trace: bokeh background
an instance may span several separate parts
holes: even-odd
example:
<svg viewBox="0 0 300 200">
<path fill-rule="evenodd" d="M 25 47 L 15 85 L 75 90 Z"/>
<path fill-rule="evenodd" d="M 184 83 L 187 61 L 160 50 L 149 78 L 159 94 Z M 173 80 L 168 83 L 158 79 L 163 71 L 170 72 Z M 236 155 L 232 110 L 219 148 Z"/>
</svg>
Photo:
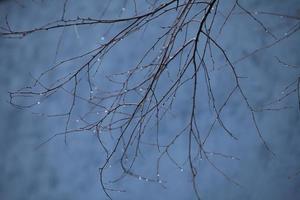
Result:
<svg viewBox="0 0 300 200">
<path fill-rule="evenodd" d="M 95 136 L 86 134 L 71 137 L 66 146 L 62 137 L 58 138 L 35 151 L 37 146 L 62 126 L 59 120 L 51 120 L 12 107 L 8 102 L 8 91 L 16 89 L 30 83 L 30 73 L 36 75 L 43 71 L 57 60 L 80 53 L 97 45 L 94 38 L 105 37 L 105 26 L 90 29 L 80 28 L 72 30 L 43 32 L 37 33 L 21 39 L 10 39 L 0 38 L 0 181 L 0 200 L 43 199 L 56 200 L 63 199 L 106 199 L 100 188 L 98 168 L 102 159 Z M 295 94 L 280 105 L 293 107 L 288 109 L 258 113 L 257 117 L 265 139 L 277 156 L 272 156 L 266 150 L 256 134 L 247 109 L 239 97 L 234 98 L 222 118 L 238 133 L 239 142 L 232 141 L 217 131 L 214 132 L 220 135 L 212 140 L 210 146 L 215 147 L 224 152 L 237 156 L 241 160 L 228 160 L 221 158 L 214 160 L 227 174 L 239 182 L 243 187 L 237 187 L 205 163 L 199 173 L 199 186 L 203 199 L 239 200 L 244 199 L 254 200 L 265 199 L 279 200 L 283 199 L 300 200 L 300 176 L 294 176 L 300 169 L 300 117 Z M 279 58 L 291 64 L 300 66 L 300 35 L 298 32 L 271 48 L 261 51 L 236 65 L 241 74 L 248 77 L 242 83 L 251 102 L 258 107 L 279 97 L 286 86 L 300 75 L 300 69 L 282 66 L 275 57 Z M 165 163 L 162 175 L 167 182 L 167 190 L 157 184 L 131 179 L 124 183 L 128 189 L 127 193 L 114 194 L 115 199 L 179 199 L 195 199 L 188 170 L 180 171 Z M 46 22 L 60 18 L 64 1 L 56 0 L 51 1 L 37 0 L 33 1 L 4 0 L 0 2 L 0 22 L 4 26 L 6 17 L 14 30 L 20 30 L 41 25 Z M 218 40 L 224 46 L 232 60 L 236 60 L 257 48 L 268 44 L 271 40 L 265 32 L 247 16 L 235 14 L 226 26 L 222 35 Z M 251 11 L 266 11 L 298 16 L 298 19 L 288 19 L 284 17 L 263 15 L 257 16 L 279 36 L 284 35 L 292 26 L 300 23 L 300 2 L 296 0 L 281 1 L 277 0 L 245 0 L 240 2 Z M 143 37 L 130 38 L 126 44 L 116 50 L 113 58 L 106 63 L 116 70 L 132 62 L 131 48 L 139 48 L 138 43 L 147 43 L 147 37 L 151 37 L 151 31 L 156 31 L 155 26 Z M 86 0 L 88 1 L 70 0 L 66 12 L 66 17 L 87 16 L 99 16 L 109 1 Z M 127 15 L 123 1 L 112 1 L 106 16 Z M 223 98 L 223 90 L 229 82 L 220 67 L 215 78 L 223 85 L 216 92 L 216 97 Z M 53 100 L 47 104 L 41 104 L 41 111 L 60 110 L 64 106 L 61 102 Z M 174 127 L 174 121 L 163 124 L 164 138 Z M 223 1 L 220 9 L 227 13 L 233 1 Z M 146 172 L 153 160 L 149 158 L 142 167 Z M 57 44 L 62 34 L 60 53 L 56 55 Z M 183 149 L 177 148 L 172 153 L 180 155 Z M 176 123 L 180 123 L 181 119 L 179 114 Z M 205 111 L 203 115 L 203 123 L 205 127 Z M 143 1 L 138 6 L 143 7 Z"/>
</svg>

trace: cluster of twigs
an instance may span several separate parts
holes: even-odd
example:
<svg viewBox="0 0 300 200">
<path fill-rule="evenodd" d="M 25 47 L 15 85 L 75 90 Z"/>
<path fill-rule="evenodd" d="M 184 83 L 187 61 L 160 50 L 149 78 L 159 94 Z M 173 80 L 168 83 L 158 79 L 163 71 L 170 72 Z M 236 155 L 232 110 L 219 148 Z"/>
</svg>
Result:
<svg viewBox="0 0 300 200">
<path fill-rule="evenodd" d="M 48 139 L 45 143 L 57 136 L 62 135 L 67 143 L 68 135 L 85 132 L 91 132 L 96 135 L 103 151 L 104 160 L 99 170 L 102 189 L 110 200 L 112 191 L 124 191 L 120 189 L 115 189 L 108 185 L 120 181 L 125 177 L 132 177 L 142 180 L 164 184 L 160 177 L 160 163 L 165 158 L 169 159 L 175 166 L 182 170 L 182 165 L 177 161 L 176 156 L 171 154 L 170 150 L 182 136 L 188 140 L 186 162 L 192 177 L 192 183 L 196 196 L 200 199 L 197 183 L 197 161 L 204 159 L 214 168 L 230 181 L 238 185 L 238 183 L 229 177 L 211 161 L 210 154 L 233 159 L 239 159 L 233 156 L 220 153 L 207 151 L 205 145 L 212 132 L 214 126 L 219 125 L 229 137 L 234 140 L 238 139 L 222 119 L 221 114 L 233 95 L 239 95 L 249 111 L 255 129 L 261 141 L 269 152 L 274 154 L 265 141 L 258 125 L 256 115 L 257 110 L 250 103 L 240 83 L 242 78 L 238 73 L 234 65 L 262 50 L 269 48 L 299 31 L 300 27 L 299 21 L 288 33 L 281 37 L 276 36 L 272 31 L 259 20 L 256 15 L 279 15 L 277 13 L 257 12 L 248 11 L 239 1 L 235 1 L 227 15 L 218 10 L 222 0 L 170 0 L 166 1 L 153 1 L 147 11 L 139 12 L 134 1 L 135 9 L 135 14 L 130 17 L 120 17 L 115 19 L 91 18 L 79 17 L 72 19 L 67 19 L 65 13 L 67 9 L 68 1 L 64 3 L 62 16 L 59 20 L 51 22 L 39 27 L 28 30 L 17 31 L 13 30 L 7 20 L 4 26 L 0 28 L 0 36 L 7 38 L 21 38 L 35 33 L 71 27 L 113 25 L 121 27 L 96 48 L 85 53 L 59 62 L 35 78 L 32 85 L 9 93 L 10 97 L 10 103 L 17 108 L 26 109 L 31 109 L 57 93 L 62 93 L 66 99 L 70 99 L 66 112 L 43 115 L 65 119 L 65 127 L 63 131 Z M 248 16 L 273 39 L 272 43 L 260 48 L 237 60 L 231 61 L 225 50 L 216 39 L 215 29 L 219 35 L 232 16 L 241 13 Z M 116 48 L 119 43 L 134 34 L 148 30 L 151 25 L 158 23 L 167 16 L 172 19 L 167 25 L 161 27 L 160 35 L 144 53 L 142 57 L 135 60 L 136 64 L 125 71 L 106 75 L 101 70 L 106 67 L 102 62 L 108 54 Z M 188 120 L 184 121 L 182 128 L 175 133 L 168 133 L 168 141 L 161 141 L 160 124 L 176 107 L 177 94 L 189 87 L 188 99 L 191 100 L 184 106 L 189 114 Z M 225 65 L 229 70 L 234 83 L 224 99 L 221 105 L 217 104 L 212 85 L 211 76 L 214 71 L 215 57 L 213 52 L 218 52 L 226 61 Z M 136 172 L 135 167 L 138 159 L 142 152 L 143 146 L 149 146 L 157 149 L 156 174 L 152 176 L 143 175 Z M 207 96 L 214 118 L 207 133 L 199 132 L 199 103 L 205 94 L 198 92 L 203 85 L 207 91 Z M 110 179 L 105 176 L 105 172 L 112 164 L 117 162 L 119 169 L 117 178 Z M 289 85 L 287 89 L 294 88 L 280 100 L 291 94 L 297 93 L 299 98 L 299 85 L 299 78 Z M 87 111 L 78 118 L 77 110 L 84 102 Z M 102 89 L 101 82 L 104 78 L 110 85 L 111 89 L 107 90 Z M 49 74 L 56 74 L 56 79 L 52 84 L 46 79 Z M 59 71 L 71 63 L 71 70 Z M 294 20 L 300 20 L 294 16 L 280 15 Z M 19 104 L 18 98 L 25 99 L 26 104 Z M 215 19 L 221 16 L 222 22 L 220 26 Z M 203 82 L 199 81 L 201 75 L 205 77 Z M 278 58 L 278 62 L 285 64 Z M 113 142 L 108 142 L 111 137 Z"/>
</svg>

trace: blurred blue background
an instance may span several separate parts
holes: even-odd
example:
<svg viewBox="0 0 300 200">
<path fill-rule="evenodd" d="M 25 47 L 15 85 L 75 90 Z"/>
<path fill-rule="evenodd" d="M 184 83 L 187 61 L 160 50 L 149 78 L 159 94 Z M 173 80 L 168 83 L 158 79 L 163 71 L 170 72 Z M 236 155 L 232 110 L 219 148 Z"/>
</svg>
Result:
<svg viewBox="0 0 300 200">
<path fill-rule="evenodd" d="M 103 158 L 95 136 L 87 134 L 72 136 L 66 146 L 63 139 L 59 137 L 35 151 L 35 147 L 63 126 L 59 120 L 45 118 L 14 108 L 7 102 L 9 98 L 7 92 L 27 85 L 30 81 L 30 73 L 36 76 L 58 60 L 81 53 L 98 45 L 95 40 L 105 36 L 106 26 L 84 28 L 80 27 L 56 31 L 40 32 L 21 39 L 10 39 L 0 38 L 0 131 L 0 200 L 43 199 L 55 200 L 62 199 L 106 199 L 100 187 L 98 169 Z M 297 107 L 297 97 L 293 95 L 280 105 L 293 107 L 292 108 L 278 111 L 266 111 L 257 114 L 258 123 L 267 142 L 277 156 L 273 157 L 265 149 L 252 124 L 249 112 L 238 94 L 231 102 L 223 115 L 224 121 L 238 134 L 239 140 L 234 142 L 217 129 L 208 146 L 231 155 L 237 156 L 241 160 L 235 160 L 220 158 L 213 160 L 227 174 L 243 186 L 238 187 L 227 180 L 208 164 L 202 163 L 198 178 L 201 195 L 204 199 L 240 200 L 245 199 L 253 200 L 266 199 L 278 200 L 287 199 L 295 200 L 300 199 L 300 176 L 294 176 L 300 169 L 300 117 Z M 249 78 L 243 79 L 242 84 L 251 103 L 258 107 L 277 98 L 288 84 L 300 75 L 300 69 L 284 67 L 277 61 L 276 56 L 289 63 L 300 66 L 300 35 L 298 32 L 271 48 L 262 51 L 236 64 L 239 73 Z M 115 199 L 160 199 L 195 199 L 188 170 L 181 171 L 168 162 L 163 162 L 161 177 L 167 181 L 166 189 L 157 184 L 128 178 L 123 184 L 128 192 L 112 194 Z M 60 18 L 64 1 L 59 0 L 47 1 L 28 1 L 0 1 L 0 16 L 1 26 L 4 26 L 6 16 L 13 30 L 22 30 L 42 25 L 46 22 Z M 218 41 L 223 45 L 232 60 L 237 60 L 257 48 L 267 45 L 271 39 L 248 16 L 237 14 L 230 19 Z M 106 65 L 111 66 L 110 70 L 117 70 L 133 63 L 132 59 L 134 50 L 141 48 L 138 44 L 148 44 L 152 41 L 146 39 L 158 30 L 153 26 L 144 37 L 129 38 L 127 43 L 116 49 L 114 54 L 106 60 Z M 277 0 L 245 0 L 240 2 L 250 11 L 265 11 L 300 16 L 300 0 L 281 1 Z M 69 0 L 66 13 L 67 17 L 85 16 L 98 17 L 109 1 L 86 0 L 88 1 Z M 300 23 L 300 19 L 288 19 L 280 16 L 258 15 L 278 36 L 284 35 L 291 27 Z M 219 68 L 213 78 L 215 84 L 223 85 L 215 91 L 216 98 L 223 98 L 224 90 L 231 82 L 222 74 L 227 73 L 223 66 Z M 106 16 L 126 15 L 123 1 L 112 1 Z M 183 120 L 180 113 L 177 118 L 163 124 L 164 137 L 168 138 L 168 133 L 177 128 Z M 65 106 L 59 101 L 53 100 L 44 105 L 39 105 L 42 111 L 58 111 Z M 155 159 L 151 153 L 140 167 L 146 172 L 155 165 Z M 220 10 L 228 12 L 233 1 L 221 1 Z M 179 110 L 184 113 L 184 98 L 178 96 Z M 173 149 L 172 153 L 180 157 L 185 146 Z M 206 110 L 202 111 L 204 131 L 207 127 Z M 57 44 L 62 34 L 60 53 L 56 55 Z M 143 7 L 143 1 L 138 6 Z"/>
</svg>

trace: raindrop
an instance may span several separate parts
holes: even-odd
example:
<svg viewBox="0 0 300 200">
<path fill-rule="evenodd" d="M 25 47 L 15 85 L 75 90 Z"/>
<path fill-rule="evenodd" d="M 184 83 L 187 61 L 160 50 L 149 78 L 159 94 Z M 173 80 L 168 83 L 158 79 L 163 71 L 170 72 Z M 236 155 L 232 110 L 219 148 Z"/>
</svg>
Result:
<svg viewBox="0 0 300 200">
<path fill-rule="evenodd" d="M 142 177 L 140 175 L 138 179 L 141 180 L 142 180 Z"/>
<path fill-rule="evenodd" d="M 127 9 L 123 7 L 122 10 L 123 12 Z"/>
<path fill-rule="evenodd" d="M 98 58 L 97 61 L 100 62 L 100 58 Z"/>
<path fill-rule="evenodd" d="M 104 41 L 105 39 L 105 37 L 103 35 L 101 38 L 101 41 Z"/>
<path fill-rule="evenodd" d="M 161 176 L 159 175 L 161 174 L 157 174 L 157 177 Z"/>
<path fill-rule="evenodd" d="M 141 88 L 138 90 L 141 92 L 144 90 Z"/>
<path fill-rule="evenodd" d="M 108 110 L 103 111 L 106 113 L 108 113 Z"/>
<path fill-rule="evenodd" d="M 160 180 L 157 182 L 162 183 L 162 181 Z"/>
<path fill-rule="evenodd" d="M 259 13 L 256 11 L 253 13 L 256 15 Z"/>
<path fill-rule="evenodd" d="M 148 178 L 146 178 L 145 181 L 148 182 Z"/>
<path fill-rule="evenodd" d="M 180 170 L 182 173 L 184 171 L 182 167 Z"/>
<path fill-rule="evenodd" d="M 77 118 L 76 122 L 78 123 L 79 121 Z"/>
<path fill-rule="evenodd" d="M 39 106 L 40 102 L 40 101 L 38 101 L 37 103 Z"/>
<path fill-rule="evenodd" d="M 90 92 L 92 95 L 94 93 L 92 89 Z"/>
</svg>

